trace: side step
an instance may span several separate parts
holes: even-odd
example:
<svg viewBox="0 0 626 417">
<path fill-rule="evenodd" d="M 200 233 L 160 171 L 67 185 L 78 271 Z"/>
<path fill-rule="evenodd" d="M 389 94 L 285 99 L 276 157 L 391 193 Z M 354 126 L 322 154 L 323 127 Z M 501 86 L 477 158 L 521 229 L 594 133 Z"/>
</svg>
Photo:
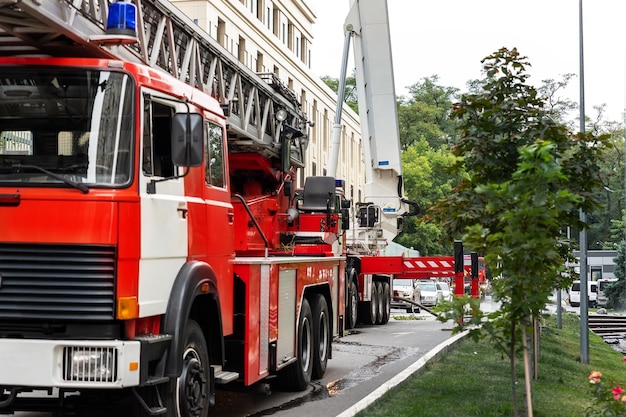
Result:
<svg viewBox="0 0 626 417">
<path fill-rule="evenodd" d="M 239 373 L 230 371 L 223 371 L 221 366 L 212 366 L 214 372 L 215 384 L 226 384 L 234 381 L 239 378 Z"/>
</svg>

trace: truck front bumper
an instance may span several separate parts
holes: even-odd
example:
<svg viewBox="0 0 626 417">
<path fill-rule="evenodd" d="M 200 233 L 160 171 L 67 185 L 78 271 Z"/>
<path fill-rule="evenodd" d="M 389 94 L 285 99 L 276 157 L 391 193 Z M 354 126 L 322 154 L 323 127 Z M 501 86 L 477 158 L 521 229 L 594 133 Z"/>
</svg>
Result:
<svg viewBox="0 0 626 417">
<path fill-rule="evenodd" d="M 0 386 L 52 387 L 78 389 L 83 388 L 122 388 L 140 385 L 140 365 L 141 345 L 139 341 L 104 340 L 94 341 L 15 339 L 4 338 L 0 340 Z"/>
</svg>

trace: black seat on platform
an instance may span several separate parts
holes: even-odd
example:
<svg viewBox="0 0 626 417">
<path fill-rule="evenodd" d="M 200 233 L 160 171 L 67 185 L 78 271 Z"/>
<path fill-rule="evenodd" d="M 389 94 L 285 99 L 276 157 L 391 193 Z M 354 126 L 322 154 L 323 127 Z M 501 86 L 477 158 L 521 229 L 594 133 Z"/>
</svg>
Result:
<svg viewBox="0 0 626 417">
<path fill-rule="evenodd" d="M 321 211 L 325 212 L 328 210 L 334 211 L 335 203 L 335 181 L 334 177 L 322 176 L 315 176 L 311 177 L 307 177 L 304 187 L 303 200 L 300 210 L 307 212 Z"/>
</svg>

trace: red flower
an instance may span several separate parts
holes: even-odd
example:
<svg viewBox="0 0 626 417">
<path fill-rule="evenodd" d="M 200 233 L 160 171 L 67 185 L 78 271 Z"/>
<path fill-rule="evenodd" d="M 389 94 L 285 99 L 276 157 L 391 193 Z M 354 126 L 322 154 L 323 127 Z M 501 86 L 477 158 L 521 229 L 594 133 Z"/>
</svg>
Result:
<svg viewBox="0 0 626 417">
<path fill-rule="evenodd" d="M 620 387 L 616 387 L 612 389 L 612 393 L 615 400 L 620 400 L 621 396 L 622 393 L 624 392 L 622 388 Z"/>
</svg>

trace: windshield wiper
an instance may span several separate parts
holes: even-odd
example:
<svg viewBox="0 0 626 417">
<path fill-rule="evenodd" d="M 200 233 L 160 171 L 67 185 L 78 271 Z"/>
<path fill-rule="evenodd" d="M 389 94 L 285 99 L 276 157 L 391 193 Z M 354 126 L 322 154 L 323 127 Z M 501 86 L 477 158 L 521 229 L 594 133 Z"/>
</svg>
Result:
<svg viewBox="0 0 626 417">
<path fill-rule="evenodd" d="M 63 182 L 68 185 L 79 190 L 84 193 L 89 193 L 89 188 L 85 184 L 76 182 L 69 179 L 63 176 L 36 165 L 15 164 L 11 167 L 19 170 L 20 168 L 31 169 L 35 169 L 53 178 Z"/>
</svg>

